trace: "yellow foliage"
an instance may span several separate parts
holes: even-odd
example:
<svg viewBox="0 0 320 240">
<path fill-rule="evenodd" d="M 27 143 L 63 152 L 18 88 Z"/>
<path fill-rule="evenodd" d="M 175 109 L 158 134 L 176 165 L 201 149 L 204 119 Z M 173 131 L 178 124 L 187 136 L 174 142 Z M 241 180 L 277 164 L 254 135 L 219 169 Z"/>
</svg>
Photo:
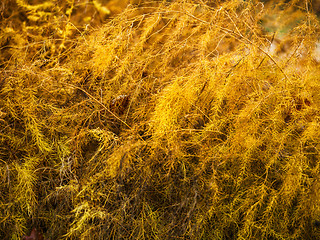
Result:
<svg viewBox="0 0 320 240">
<path fill-rule="evenodd" d="M 243 1 L 191 1 L 187 0 L 165 1 L 46 1 L 4 0 L 7 12 L 1 9 L 0 36 L 0 239 L 20 239 L 35 227 L 50 239 L 320 239 L 319 162 L 319 125 L 320 91 L 318 50 L 319 46 L 319 21 L 310 9 L 308 1 Z"/>
</svg>

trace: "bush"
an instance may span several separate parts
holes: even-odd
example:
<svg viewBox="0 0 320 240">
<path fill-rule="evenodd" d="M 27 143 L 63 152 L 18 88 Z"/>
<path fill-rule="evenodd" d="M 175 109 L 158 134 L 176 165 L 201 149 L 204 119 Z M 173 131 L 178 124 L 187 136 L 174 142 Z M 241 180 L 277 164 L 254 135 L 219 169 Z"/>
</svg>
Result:
<svg viewBox="0 0 320 240">
<path fill-rule="evenodd" d="M 317 45 L 319 28 L 317 19 L 305 5 L 298 6 L 294 1 L 277 5 L 264 5 L 257 1 L 230 1 L 219 2 L 185 1 L 149 2 L 129 5 L 123 12 L 108 19 L 106 23 L 94 30 L 86 32 L 70 20 L 71 13 L 61 32 L 52 33 L 62 23 L 54 20 L 56 14 L 74 7 L 73 2 L 54 6 L 56 13 L 52 12 L 46 21 L 23 26 L 1 28 L 1 45 L 4 50 L 1 54 L 0 117 L 0 190 L 0 235 L 2 239 L 20 239 L 35 227 L 49 239 L 307 239 L 319 239 L 319 142 L 320 73 Z M 272 19 L 282 19 L 281 24 L 274 26 L 281 32 L 273 34 Z M 28 9 L 25 14 L 29 16 L 44 8 Z M 38 30 L 30 39 L 28 30 Z M 19 7 L 26 2 L 17 1 Z"/>
</svg>

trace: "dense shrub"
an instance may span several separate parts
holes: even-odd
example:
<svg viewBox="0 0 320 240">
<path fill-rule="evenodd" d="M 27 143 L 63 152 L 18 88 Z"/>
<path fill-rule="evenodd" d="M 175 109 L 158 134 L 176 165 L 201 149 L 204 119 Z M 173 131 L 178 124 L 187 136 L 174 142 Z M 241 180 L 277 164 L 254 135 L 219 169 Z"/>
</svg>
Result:
<svg viewBox="0 0 320 240">
<path fill-rule="evenodd" d="M 320 78 L 318 47 L 319 22 L 306 3 L 299 5 L 297 1 L 275 5 L 263 4 L 257 1 L 232 1 L 169 1 L 131 2 L 123 12 L 109 18 L 108 6 L 91 4 L 90 18 L 102 6 L 106 23 L 95 29 L 87 30 L 78 11 L 73 23 L 73 10 L 78 6 L 72 1 L 32 5 L 24 1 L 3 1 L 13 14 L 2 13 L 3 21 L 24 22 L 16 26 L 2 25 L 1 33 L 0 132 L 0 239 L 20 239 L 35 227 L 48 239 L 313 239 L 320 238 L 319 225 L 320 217 L 319 134 Z M 65 13 L 66 20 L 56 20 L 61 12 Z"/>
</svg>

